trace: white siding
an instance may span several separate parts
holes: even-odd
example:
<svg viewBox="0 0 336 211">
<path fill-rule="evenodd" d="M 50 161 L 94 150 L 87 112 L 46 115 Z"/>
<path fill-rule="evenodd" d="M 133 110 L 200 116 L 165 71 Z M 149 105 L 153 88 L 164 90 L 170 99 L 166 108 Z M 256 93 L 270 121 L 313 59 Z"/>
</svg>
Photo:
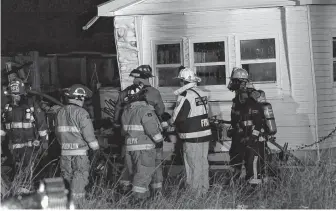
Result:
<svg viewBox="0 0 336 211">
<path fill-rule="evenodd" d="M 288 57 L 292 90 L 292 97 L 298 104 L 297 113 L 306 114 L 303 119 L 308 119 L 310 127 L 308 129 L 308 134 L 312 135 L 306 139 L 306 143 L 311 143 L 316 140 L 316 130 L 315 105 L 314 75 L 312 67 L 309 30 L 308 13 L 308 9 L 304 6 L 293 7 L 286 7 L 284 12 L 285 26 L 288 53 Z M 290 137 L 292 133 L 285 133 Z"/>
<path fill-rule="evenodd" d="M 256 87 L 264 89 L 273 106 L 277 122 L 278 128 L 277 140 L 281 145 L 288 141 L 291 148 L 303 144 L 312 143 L 315 139 L 315 115 L 310 56 L 307 14 L 304 9 L 297 10 L 289 8 L 284 16 L 284 12 L 277 8 L 267 8 L 262 9 L 243 9 L 197 13 L 171 14 L 144 16 L 142 23 L 142 60 L 144 64 L 149 64 L 153 65 L 152 56 L 152 42 L 157 41 L 174 40 L 182 42 L 182 37 L 186 37 L 190 39 L 213 37 L 222 37 L 228 39 L 229 67 L 230 71 L 237 63 L 235 42 L 241 36 L 245 37 L 249 36 L 253 37 L 262 34 L 266 36 L 276 35 L 278 42 L 278 48 L 277 55 L 279 59 L 279 65 L 277 70 L 279 75 L 277 84 Z M 226 94 L 230 91 L 223 85 L 222 96 L 227 95 L 227 97 L 223 97 L 220 102 L 211 102 L 211 115 L 220 115 L 225 119 L 229 119 L 232 96 Z M 287 63 L 284 34 L 285 18 L 293 18 L 293 21 L 287 22 L 289 54 L 291 57 L 289 64 Z M 172 100 L 175 98 L 171 92 L 162 93 L 164 100 Z M 294 29 L 300 28 L 300 34 Z M 288 68 L 290 66 L 290 78 Z M 292 88 L 289 85 L 291 80 Z"/>
<path fill-rule="evenodd" d="M 318 130 L 318 136 L 321 137 L 328 135 L 336 126 L 336 88 L 332 76 L 333 76 L 332 71 L 332 36 L 336 36 L 336 5 L 321 6 L 314 5 L 310 6 L 309 5 L 312 31 L 312 40 L 314 64 L 316 81 L 317 93 Z M 321 148 L 336 147 L 336 140 L 335 137 L 320 145 Z"/>
</svg>

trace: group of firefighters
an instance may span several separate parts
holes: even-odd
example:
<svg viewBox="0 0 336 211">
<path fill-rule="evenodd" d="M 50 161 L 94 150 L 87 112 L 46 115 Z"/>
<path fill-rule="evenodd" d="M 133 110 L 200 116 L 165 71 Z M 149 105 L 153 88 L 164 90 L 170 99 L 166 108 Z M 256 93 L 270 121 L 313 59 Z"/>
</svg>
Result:
<svg viewBox="0 0 336 211">
<path fill-rule="evenodd" d="M 177 102 L 172 115 L 167 113 L 159 91 L 150 85 L 149 79 L 153 76 L 151 67 L 147 65 L 141 65 L 129 74 L 134 78 L 132 85 L 121 91 L 116 104 L 113 127 L 121 129 L 121 134 L 124 139 L 123 153 L 124 157 L 124 168 L 121 175 L 120 184 L 125 192 L 131 192 L 135 201 L 142 201 L 151 196 L 162 194 L 162 184 L 163 180 L 162 165 L 163 141 L 175 142 L 174 137 L 183 142 L 183 156 L 186 175 L 186 188 L 196 197 L 205 195 L 209 189 L 209 169 L 208 158 L 209 144 L 213 139 L 208 112 L 208 95 L 196 86 L 201 80 L 191 69 L 181 66 L 176 80 L 180 80 L 181 87 L 174 92 L 177 97 Z M 233 68 L 228 89 L 236 94 L 232 100 L 231 121 L 232 128 L 227 135 L 232 138 L 232 144 L 229 152 L 230 158 L 230 165 L 234 170 L 225 183 L 234 182 L 241 176 L 242 163 L 245 163 L 246 173 L 245 179 L 249 184 L 256 185 L 261 184 L 265 176 L 264 166 L 265 136 L 276 134 L 276 129 L 271 106 L 265 99 L 265 93 L 261 90 L 255 90 L 249 80 L 248 72 L 241 68 Z M 85 188 L 89 182 L 90 161 L 89 154 L 99 155 L 99 145 L 94 133 L 92 121 L 89 114 L 83 107 L 85 99 L 90 98 L 92 94 L 88 88 L 79 84 L 75 84 L 64 91 L 67 102 L 65 106 L 57 106 L 55 121 L 55 136 L 61 147 L 60 161 L 61 175 L 70 183 L 73 199 L 79 203 L 85 196 Z M 19 162 L 25 167 L 32 167 L 34 162 L 30 158 L 36 156 L 39 150 L 48 148 L 48 130 L 44 111 L 35 103 L 30 101 L 27 94 L 25 85 L 21 79 L 15 78 L 9 82 L 7 93 L 11 96 L 12 102 L 7 104 L 2 112 L 1 135 L 3 140 L 5 134 L 9 141 L 9 149 L 13 155 L 14 167 L 18 167 Z"/>
</svg>

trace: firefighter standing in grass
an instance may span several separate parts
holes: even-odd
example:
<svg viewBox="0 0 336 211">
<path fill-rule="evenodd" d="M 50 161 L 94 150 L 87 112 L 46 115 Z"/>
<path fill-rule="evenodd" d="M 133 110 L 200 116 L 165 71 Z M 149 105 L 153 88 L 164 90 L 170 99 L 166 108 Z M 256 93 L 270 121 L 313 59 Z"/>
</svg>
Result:
<svg viewBox="0 0 336 211">
<path fill-rule="evenodd" d="M 134 77 L 133 84 L 124 90 L 120 92 L 116 105 L 114 117 L 114 121 L 115 127 L 119 127 L 120 123 L 120 118 L 124 107 L 126 103 L 124 101 L 128 94 L 128 91 L 137 87 L 138 85 L 142 89 L 147 90 L 144 92 L 145 98 L 148 104 L 154 107 L 156 115 L 160 117 L 164 114 L 165 108 L 160 92 L 155 88 L 151 86 L 149 82 L 149 78 L 153 77 L 152 72 L 152 68 L 148 65 L 141 65 L 132 71 L 130 74 L 131 77 Z M 125 156 L 124 168 L 122 172 L 121 178 L 120 182 L 125 192 L 131 188 L 130 175 L 127 169 L 128 169 L 127 165 L 130 164 L 130 161 L 127 161 Z M 162 159 L 162 146 L 157 146 L 157 158 L 156 160 L 157 166 L 161 165 Z M 157 184 L 158 185 L 157 189 L 162 189 L 162 183 L 163 178 L 162 173 L 162 169 L 160 168 L 155 169 L 158 171 L 156 174 L 158 176 L 157 180 L 162 182 Z"/>
<path fill-rule="evenodd" d="M 84 86 L 77 84 L 75 84 L 65 91 L 65 95 L 68 99 L 68 104 L 59 109 L 56 116 L 55 125 L 55 134 L 57 139 L 61 146 L 61 150 L 60 167 L 62 176 L 71 184 L 72 196 L 77 203 L 83 198 L 85 197 L 85 188 L 89 182 L 89 178 L 90 163 L 88 153 L 89 148 L 90 149 L 96 152 L 99 148 L 98 142 L 94 134 L 94 129 L 88 112 L 84 109 L 82 107 L 84 103 L 84 99 L 92 96 L 88 96 L 89 90 Z"/>
<path fill-rule="evenodd" d="M 209 149 L 209 143 L 212 139 L 212 134 L 208 120 L 207 105 L 207 98 L 203 92 L 197 88 L 197 82 L 201 81 L 190 68 L 184 68 L 179 73 L 177 78 L 181 80 L 181 88 L 175 91 L 174 94 L 178 96 L 176 106 L 173 112 L 172 118 L 170 120 L 170 125 L 175 126 L 178 136 L 183 141 L 184 157 L 184 162 L 186 170 L 187 179 L 186 183 L 189 188 L 194 191 L 196 196 L 204 195 L 209 190 L 209 178 L 208 176 L 209 166 L 207 157 Z"/>
<path fill-rule="evenodd" d="M 146 199 L 149 195 L 149 187 L 150 183 L 154 193 L 158 187 L 160 190 L 162 186 L 162 179 L 158 179 L 156 168 L 163 168 L 160 166 L 156 166 L 157 152 L 156 148 L 162 146 L 163 141 L 162 130 L 159 119 L 158 118 L 153 107 L 147 103 L 145 93 L 147 90 L 139 86 L 129 90 L 125 100 L 128 103 L 125 107 L 121 118 L 122 128 L 122 132 L 125 138 L 125 142 L 126 158 L 131 161 L 131 165 L 128 165 L 128 170 L 132 177 L 132 184 L 133 186 L 132 191 L 136 200 L 141 200 Z"/>
<path fill-rule="evenodd" d="M 7 135 L 9 142 L 9 148 L 12 154 L 14 163 L 13 166 L 16 171 L 29 166 L 32 177 L 33 167 L 39 162 L 36 159 L 39 154 L 41 145 L 43 149 L 47 149 L 48 145 L 48 139 L 46 119 L 44 112 L 41 109 L 32 99 L 27 96 L 25 85 L 21 79 L 16 78 L 10 81 L 9 86 L 8 94 L 10 94 L 12 100 L 11 104 L 6 104 L 2 116 L 3 131 L 1 130 L 2 135 Z"/>
<path fill-rule="evenodd" d="M 228 86 L 229 90 L 235 91 L 235 98 L 231 101 L 233 101 L 231 113 L 231 121 L 232 129 L 230 133 L 232 138 L 232 144 L 229 152 L 230 156 L 230 165 L 234 167 L 234 172 L 231 178 L 226 182 L 228 183 L 231 179 L 234 181 L 240 177 L 242 164 L 245 160 L 246 174 L 246 180 L 253 185 L 261 183 L 262 163 L 264 158 L 263 155 L 264 150 L 263 147 L 263 143 L 259 141 L 260 139 L 261 131 L 263 127 L 263 111 L 261 105 L 256 100 L 260 94 L 253 88 L 248 89 L 248 75 L 247 71 L 241 68 L 234 68 L 231 76 L 231 80 Z"/>
</svg>

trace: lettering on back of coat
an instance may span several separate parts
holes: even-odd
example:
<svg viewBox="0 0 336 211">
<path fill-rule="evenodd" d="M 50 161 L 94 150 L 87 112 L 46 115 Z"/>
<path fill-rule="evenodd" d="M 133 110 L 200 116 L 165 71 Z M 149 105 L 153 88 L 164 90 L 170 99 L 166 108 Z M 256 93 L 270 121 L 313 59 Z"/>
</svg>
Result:
<svg viewBox="0 0 336 211">
<path fill-rule="evenodd" d="M 209 126 L 209 120 L 207 119 L 202 119 L 201 121 L 201 125 L 202 127 L 206 127 Z"/>
<path fill-rule="evenodd" d="M 79 147 L 78 143 L 63 143 L 62 145 L 62 149 L 65 150 L 74 149 L 78 149 Z"/>
<path fill-rule="evenodd" d="M 201 98 L 197 97 L 199 98 L 195 98 L 196 107 L 197 106 L 203 105 L 203 103 L 204 102 L 206 104 L 208 104 L 207 99 L 207 97 L 205 96 Z M 202 99 L 203 101 L 202 103 Z"/>
<path fill-rule="evenodd" d="M 136 138 L 127 138 L 126 140 L 126 144 L 129 145 L 133 145 L 138 143 L 138 139 Z"/>
</svg>

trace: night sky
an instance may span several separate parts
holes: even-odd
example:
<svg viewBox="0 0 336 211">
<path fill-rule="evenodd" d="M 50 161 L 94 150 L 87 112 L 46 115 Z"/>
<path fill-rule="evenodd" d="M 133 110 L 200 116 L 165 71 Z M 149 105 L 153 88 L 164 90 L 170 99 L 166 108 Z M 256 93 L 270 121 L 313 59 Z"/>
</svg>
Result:
<svg viewBox="0 0 336 211">
<path fill-rule="evenodd" d="M 108 53 L 115 53 L 115 49 L 113 31 L 113 18 L 100 18 L 88 31 L 83 31 L 82 28 L 91 18 L 97 14 L 97 5 L 107 0 L 1 0 L 1 49 L 2 55 L 9 55 L 21 52 L 36 50 L 41 54 L 48 53 L 64 53 L 74 51 L 92 51 Z"/>
</svg>

